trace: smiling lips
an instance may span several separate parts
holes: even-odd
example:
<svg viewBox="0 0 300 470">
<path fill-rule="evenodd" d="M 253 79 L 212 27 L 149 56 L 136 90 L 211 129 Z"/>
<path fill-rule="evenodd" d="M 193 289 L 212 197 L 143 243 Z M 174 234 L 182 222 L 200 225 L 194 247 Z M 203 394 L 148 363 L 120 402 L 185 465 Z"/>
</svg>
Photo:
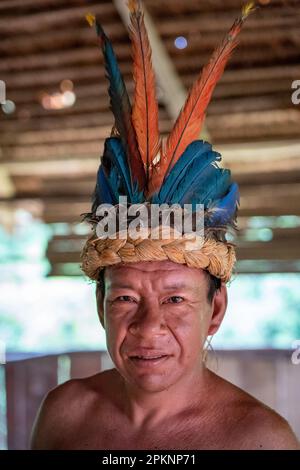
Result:
<svg viewBox="0 0 300 470">
<path fill-rule="evenodd" d="M 170 357 L 170 355 L 166 354 L 163 352 L 152 350 L 143 350 L 139 351 L 135 351 L 129 355 L 130 360 L 134 362 L 135 364 L 144 365 L 155 365 L 160 363 Z"/>
</svg>

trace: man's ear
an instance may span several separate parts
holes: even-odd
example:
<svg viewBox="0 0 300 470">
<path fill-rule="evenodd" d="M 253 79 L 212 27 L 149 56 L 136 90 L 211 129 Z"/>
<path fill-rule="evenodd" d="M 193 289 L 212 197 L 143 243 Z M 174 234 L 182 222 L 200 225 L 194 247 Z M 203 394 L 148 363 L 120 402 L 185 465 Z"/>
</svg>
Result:
<svg viewBox="0 0 300 470">
<path fill-rule="evenodd" d="M 226 284 L 222 283 L 220 289 L 217 290 L 212 301 L 212 315 L 208 331 L 208 336 L 214 335 L 218 330 L 221 324 L 225 314 L 228 301 Z"/>
<path fill-rule="evenodd" d="M 104 323 L 104 301 L 103 290 L 99 284 L 97 284 L 96 291 L 96 299 L 98 316 L 101 324 L 103 328 L 105 328 Z"/>
</svg>

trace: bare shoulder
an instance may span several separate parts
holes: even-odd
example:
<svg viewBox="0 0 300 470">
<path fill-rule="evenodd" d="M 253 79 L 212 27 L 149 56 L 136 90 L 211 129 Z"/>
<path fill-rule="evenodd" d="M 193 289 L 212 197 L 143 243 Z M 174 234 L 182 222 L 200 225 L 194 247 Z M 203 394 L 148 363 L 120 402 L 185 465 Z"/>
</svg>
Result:
<svg viewBox="0 0 300 470">
<path fill-rule="evenodd" d="M 82 379 L 72 379 L 60 385 L 53 389 L 47 394 L 42 403 L 38 412 L 33 428 L 31 438 L 31 449 L 55 449 L 60 436 L 68 435 L 70 429 L 75 429 L 80 423 L 87 411 L 92 407 L 94 403 L 100 404 L 105 402 L 106 396 L 109 396 L 109 391 L 115 378 L 115 371 L 110 370 Z"/>
<path fill-rule="evenodd" d="M 246 417 L 246 424 L 247 426 L 244 439 L 245 448 L 255 449 L 278 450 L 300 450 L 299 442 L 288 422 L 280 415 L 272 409 L 257 400 L 253 399 L 254 402 L 249 403 L 248 411 Z"/>
<path fill-rule="evenodd" d="M 213 374 L 215 376 L 213 380 L 218 383 L 218 387 L 220 391 L 220 399 L 224 398 L 224 403 L 226 403 L 227 413 L 225 413 L 226 418 L 230 425 L 230 440 L 233 444 L 234 448 L 239 449 L 300 450 L 299 442 L 287 421 L 275 411 L 243 390 L 222 378 Z"/>
</svg>

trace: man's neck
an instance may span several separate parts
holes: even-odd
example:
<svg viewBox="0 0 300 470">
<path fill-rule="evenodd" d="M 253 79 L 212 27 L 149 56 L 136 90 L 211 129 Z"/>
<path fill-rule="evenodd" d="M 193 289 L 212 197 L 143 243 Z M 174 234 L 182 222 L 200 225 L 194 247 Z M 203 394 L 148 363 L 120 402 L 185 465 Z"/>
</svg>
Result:
<svg viewBox="0 0 300 470">
<path fill-rule="evenodd" d="M 206 368 L 201 364 L 197 369 L 169 387 L 161 391 L 151 392 L 133 386 L 125 382 L 125 411 L 133 425 L 139 428 L 144 427 L 151 427 L 169 418 L 194 407 L 199 408 L 206 395 L 205 390 L 207 389 L 206 385 L 208 377 Z"/>
</svg>

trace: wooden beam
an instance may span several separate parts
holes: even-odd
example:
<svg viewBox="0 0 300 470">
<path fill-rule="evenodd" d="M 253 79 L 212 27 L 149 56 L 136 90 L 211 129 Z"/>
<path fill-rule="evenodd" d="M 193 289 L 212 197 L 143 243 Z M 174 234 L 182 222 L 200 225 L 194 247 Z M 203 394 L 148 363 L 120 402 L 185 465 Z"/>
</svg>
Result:
<svg viewBox="0 0 300 470">
<path fill-rule="evenodd" d="M 39 103 L 35 103 L 21 107 L 17 107 L 17 113 L 11 116 L 11 120 L 19 120 L 22 116 L 22 109 L 25 109 L 29 116 L 33 119 L 37 117 L 46 118 L 50 115 L 59 119 L 64 116 L 72 116 L 79 115 L 82 113 L 88 113 L 99 112 L 103 113 L 108 114 L 109 106 L 109 99 L 108 93 L 103 97 L 98 98 L 100 99 L 90 98 L 83 98 L 77 99 L 73 106 L 60 109 L 46 109 Z M 164 118 L 165 115 L 168 118 L 165 112 L 161 107 L 160 118 Z M 110 116 L 113 116 L 112 112 Z"/>
<path fill-rule="evenodd" d="M 0 50 L 5 56 L 0 65 L 1 72 L 34 68 L 57 67 L 61 64 L 88 63 L 92 61 L 101 60 L 101 55 L 95 43 L 93 32 L 82 21 L 82 27 L 76 27 L 76 36 L 72 28 L 63 30 L 43 31 L 36 37 L 20 36 L 4 38 L 0 45 Z M 269 46 L 271 55 L 282 49 L 277 44 L 290 42 L 296 52 L 297 48 L 297 27 L 300 15 L 291 17 L 295 26 L 275 25 L 273 29 L 268 29 L 262 24 L 256 22 L 254 29 L 243 31 L 240 40 L 240 47 L 242 51 L 249 47 L 256 49 L 260 46 Z M 198 56 L 198 62 L 204 55 L 209 55 L 219 42 L 227 28 L 224 24 L 219 31 L 203 32 L 201 25 L 193 26 L 192 18 L 186 18 L 185 27 L 180 33 L 187 36 L 188 44 L 185 54 Z M 130 61 L 130 50 L 128 38 L 124 42 L 125 30 L 122 24 L 118 22 L 105 24 L 105 30 L 113 41 L 118 58 L 125 58 Z M 165 27 L 172 27 L 173 31 L 162 40 L 160 38 L 160 43 L 167 51 L 169 56 L 179 57 L 183 55 L 182 51 L 175 48 L 174 40 L 180 28 L 176 17 L 176 21 L 171 20 L 170 23 L 160 22 L 155 26 L 160 36 L 164 36 Z M 80 43 L 80 47 L 77 51 L 75 47 Z M 204 24 L 210 24 L 209 20 Z M 277 39 L 274 45 L 274 38 Z M 285 45 L 284 50 L 289 46 Z M 251 49 L 247 53 L 252 53 Z M 45 51 L 40 53 L 41 49 Z M 234 60 L 234 56 L 230 60 Z"/>
<path fill-rule="evenodd" d="M 85 16 L 89 7 L 86 5 L 77 7 L 72 5 L 70 8 L 60 9 L 59 11 L 53 10 L 19 16 L 5 17 L 3 15 L 0 28 L 1 35 L 6 34 L 10 35 L 12 31 L 18 34 L 23 33 L 36 34 L 47 29 L 51 28 L 55 31 L 61 27 L 66 29 L 66 25 L 76 21 L 82 24 L 86 24 Z M 115 15 L 115 11 L 114 6 L 110 3 L 105 3 L 101 2 L 99 5 L 94 4 L 92 7 L 94 14 L 101 15 L 101 18 L 110 17 L 110 18 Z"/>
<path fill-rule="evenodd" d="M 214 12 L 221 12 L 231 10 L 239 11 L 241 6 L 240 0 L 216 0 L 205 2 L 195 2 L 195 0 L 185 0 L 181 2 L 171 2 L 168 0 L 147 0 L 147 5 L 151 12 L 158 14 L 174 14 L 202 12 L 210 12 L 213 7 Z M 285 3 L 284 0 L 272 0 L 272 6 L 280 6 L 281 8 L 285 5 L 291 13 L 294 11 L 298 0 L 287 0 Z M 270 5 L 262 6 L 264 5 L 260 5 L 262 11 L 265 7 L 269 12 Z"/>
<path fill-rule="evenodd" d="M 156 12 L 157 14 L 161 13 L 166 13 L 170 14 L 172 13 L 177 14 L 187 12 L 193 13 L 197 11 L 201 12 L 205 12 L 216 11 L 224 11 L 232 9 L 239 12 L 240 4 L 237 0 L 216 0 L 205 2 L 195 2 L 195 0 L 185 0 L 183 3 L 182 0 L 173 0 L 171 4 L 168 0 L 147 0 L 147 4 L 149 9 Z M 283 5 L 283 0 L 272 0 L 272 5 L 281 6 Z M 291 7 L 297 0 L 291 0 L 287 2 Z M 260 8 L 264 8 L 263 6 Z"/>
<path fill-rule="evenodd" d="M 62 0 L 1 0 L 0 5 L 0 11 L 3 10 L 6 14 L 10 9 L 14 14 L 16 8 L 20 9 L 21 8 L 27 8 L 41 10 L 44 8 L 48 9 L 49 7 L 62 6 Z M 79 3 L 82 0 L 73 0 L 73 4 L 75 2 Z"/>
<path fill-rule="evenodd" d="M 91 140 L 83 141 L 79 139 L 63 143 L 56 143 L 55 147 L 52 143 L 39 144 L 35 145 L 11 146 L 2 147 L 0 161 L 24 160 L 28 159 L 33 160 L 41 160 L 46 158 L 55 159 L 65 159 L 72 158 L 75 156 L 79 156 L 80 158 L 100 156 L 103 150 L 104 137 L 108 137 L 109 133 L 103 133 L 103 137 L 99 136 L 99 138 L 95 140 Z M 169 121 L 167 122 L 161 122 L 161 128 L 162 132 L 167 129 L 169 129 Z"/>
<path fill-rule="evenodd" d="M 297 173 L 300 169 L 300 141 L 296 139 L 293 141 L 275 141 L 256 143 L 247 142 L 242 144 L 230 144 L 216 145 L 215 149 L 223 155 L 223 166 L 231 168 L 234 175 L 240 178 L 245 177 L 245 182 L 253 176 L 252 184 L 257 184 L 256 178 L 262 175 L 263 179 L 268 176 L 273 177 L 277 181 L 277 176 L 284 172 L 295 174 L 298 179 Z M 65 168 L 66 173 L 77 173 L 85 175 L 85 169 L 87 169 L 87 174 L 93 173 L 99 158 L 81 160 L 80 158 L 75 159 L 70 158 L 65 161 L 55 159 L 44 161 L 34 161 L 30 158 L 25 162 L 9 161 L 4 164 L 8 172 L 13 175 L 27 176 L 34 175 L 50 175 L 59 176 Z M 70 129 L 70 135 L 66 129 L 62 131 L 65 135 L 65 140 L 72 140 L 73 133 L 77 131 L 76 129 Z M 51 141 L 52 131 L 41 131 L 45 139 L 45 143 Z M 31 140 L 35 138 L 35 133 L 29 132 L 28 136 L 25 135 L 25 142 L 30 145 Z M 81 130 L 84 134 L 85 127 Z"/>
<path fill-rule="evenodd" d="M 256 103 L 257 108 L 261 107 L 260 100 L 268 97 L 269 95 L 275 99 L 280 99 L 285 91 L 284 97 L 288 96 L 290 101 L 291 89 L 291 84 L 296 78 L 300 76 L 300 66 L 296 65 L 289 65 L 280 67 L 274 66 L 266 68 L 262 67 L 249 67 L 245 69 L 227 70 L 224 74 L 214 93 L 214 98 L 209 108 L 210 112 L 215 105 L 218 109 L 219 100 L 215 98 L 221 98 L 238 96 L 238 99 L 242 102 L 252 97 L 252 102 Z M 101 97 L 103 95 L 107 98 L 107 80 L 98 80 L 87 84 L 79 81 L 75 85 L 75 91 L 77 98 Z M 37 91 L 35 87 L 29 86 L 25 90 L 21 89 L 10 89 L 10 98 L 18 104 L 25 103 L 36 102 L 38 97 Z M 197 75 L 196 73 L 183 73 L 181 77 L 187 88 L 193 83 Z M 133 93 L 133 83 L 128 70 L 128 76 L 125 76 L 126 85 L 128 92 Z M 66 56 L 63 50 L 58 57 L 62 58 L 64 66 L 67 65 Z M 53 92 L 57 91 L 57 83 L 49 87 L 47 92 Z M 5 65 L 7 60 L 0 62 L 0 70 L 3 63 Z M 71 54 L 77 55 L 79 51 L 72 51 Z M 21 57 L 20 67 L 21 69 L 23 59 Z M 88 48 L 89 54 L 93 49 L 92 48 Z M 263 94 L 267 95 L 266 97 L 258 96 Z M 273 94 L 280 92 L 279 96 Z M 55 54 L 54 61 L 57 54 Z"/>
<path fill-rule="evenodd" d="M 40 117 L 34 118 L 30 118 L 30 114 L 26 113 L 26 107 L 22 112 L 20 111 L 17 119 L 9 119 L 1 121 L 1 132 L 15 132 L 16 136 L 20 132 L 34 130 L 45 130 L 66 128 L 82 128 L 84 122 L 84 126 L 98 126 L 100 125 L 113 127 L 113 117 L 111 112 L 93 112 L 70 115 L 64 115 L 58 116 L 51 113 L 41 119 Z"/>
<path fill-rule="evenodd" d="M 211 32 L 224 34 L 225 30 L 229 30 L 239 9 L 240 5 L 236 5 L 237 9 L 235 13 L 226 8 L 224 2 L 224 9 L 221 13 L 214 5 L 211 5 L 208 11 L 199 13 L 189 14 L 186 9 L 185 2 L 181 2 L 184 6 L 181 14 L 175 13 L 173 16 L 170 12 L 170 4 L 167 9 L 168 16 L 158 16 L 157 28 L 161 36 L 165 37 L 177 35 L 179 31 L 181 35 L 186 35 L 190 38 L 196 33 L 201 32 L 204 39 L 206 34 Z M 283 15 L 283 7 L 273 7 L 270 4 L 267 9 L 261 9 L 252 16 L 249 17 L 243 29 L 241 38 L 249 32 L 255 30 L 260 32 L 269 31 L 276 28 L 287 28 L 296 26 L 299 22 L 300 13 L 298 8 L 288 14 L 286 9 Z"/>
<path fill-rule="evenodd" d="M 258 165 L 255 170 L 255 162 L 253 162 L 253 171 L 249 172 L 242 171 L 242 172 L 235 170 L 233 174 L 234 180 L 242 187 L 245 185 L 252 185 L 273 184 L 276 188 L 276 184 L 285 183 L 300 183 L 300 161 L 298 165 L 298 169 L 292 167 L 295 162 L 291 161 L 285 161 L 286 165 L 286 168 L 273 171 L 273 167 L 271 171 L 260 171 Z M 285 158 L 283 155 L 283 159 Z"/>
<path fill-rule="evenodd" d="M 253 30 L 243 32 L 239 40 L 239 51 L 244 54 L 252 53 L 250 48 L 256 49 L 256 56 L 259 56 L 259 48 L 262 47 L 266 49 L 269 48 L 270 52 L 275 55 L 283 48 L 279 45 L 291 41 L 295 42 L 291 44 L 296 52 L 298 40 L 297 39 L 293 41 L 293 38 L 297 37 L 298 26 L 296 24 L 295 27 L 290 29 L 290 28 L 278 30 L 278 28 L 274 28 L 274 30 Z M 202 53 L 209 50 L 213 50 L 220 42 L 224 36 L 224 32 L 216 36 L 216 33 L 204 33 L 199 32 L 188 35 L 188 45 L 185 51 L 190 55 L 201 57 Z M 172 51 L 172 55 L 178 56 L 182 55 L 182 51 L 174 47 L 174 37 L 164 39 L 165 46 L 168 50 Z M 235 51 L 229 62 L 232 62 Z"/>
<path fill-rule="evenodd" d="M 212 134 L 214 139 L 225 142 L 255 139 L 272 138 L 290 138 L 299 135 L 299 113 L 297 109 L 290 109 L 286 110 L 278 110 L 254 112 L 249 112 L 245 115 L 244 113 L 236 113 L 232 115 L 226 115 L 207 117 L 207 125 Z"/>
<path fill-rule="evenodd" d="M 279 243 L 273 242 L 261 244 L 263 243 L 258 244 L 253 243 L 243 247 L 237 247 L 237 259 L 242 260 L 242 259 L 253 260 L 261 259 L 268 260 L 300 260 L 300 255 L 299 240 L 294 240 L 293 242 L 289 239 L 289 243 Z"/>
<path fill-rule="evenodd" d="M 60 143 L 65 142 L 70 142 L 79 141 L 81 142 L 107 138 L 111 131 L 111 126 L 96 126 L 94 127 L 83 127 L 80 129 L 64 129 L 33 131 L 18 133 L 18 145 L 23 146 L 29 145 L 44 144 L 56 142 Z M 4 133 L 1 137 L 1 145 L 5 146 L 16 145 L 16 134 L 12 132 L 10 133 Z"/>
<path fill-rule="evenodd" d="M 266 65 L 270 66 L 277 62 L 277 64 L 282 62 L 282 65 L 286 65 L 291 62 L 297 60 L 299 53 L 298 49 L 288 43 L 283 47 L 275 48 L 271 45 L 262 45 L 258 48 L 254 48 L 247 50 L 237 49 L 230 59 L 230 64 L 228 65 L 227 72 L 233 66 L 237 67 L 239 65 L 246 67 Z M 172 57 L 179 71 L 186 71 L 199 70 L 201 66 L 205 65 L 208 61 L 212 53 L 204 53 L 195 57 L 195 55 L 187 56 L 189 55 L 182 56 L 177 53 Z"/>
<path fill-rule="evenodd" d="M 84 16 L 82 22 L 78 27 L 74 25 L 68 29 L 64 28 L 62 29 L 41 31 L 36 36 L 28 35 L 29 34 L 14 36 L 9 35 L 0 42 L 0 52 L 6 57 L 19 56 L 25 53 L 29 55 L 43 51 L 47 53 L 50 51 L 56 51 L 56 54 L 66 49 L 71 48 L 90 46 L 98 50 L 98 46 L 96 45 L 95 32 L 85 23 Z M 117 40 L 124 42 L 127 40 L 125 28 L 114 22 L 106 24 L 105 28 L 107 33 L 114 42 Z M 73 32 L 76 27 L 76 34 Z M 101 55 L 99 51 L 99 57 Z"/>
<path fill-rule="evenodd" d="M 103 67 L 96 65 L 87 65 L 84 67 L 72 67 L 41 71 L 37 75 L 36 71 L 28 71 L 10 76 L 2 73 L 2 79 L 8 84 L 7 89 L 7 93 L 12 88 L 20 88 L 38 86 L 43 87 L 53 84 L 59 87 L 59 83 L 66 78 L 74 82 L 78 80 L 81 81 L 91 81 L 97 79 L 100 83 L 105 77 L 105 71 Z M 123 73 L 127 75 L 131 73 L 131 64 L 127 63 L 122 63 L 120 67 Z"/>
<path fill-rule="evenodd" d="M 38 74 L 34 71 L 25 71 L 12 75 L 7 73 L 2 75 L 1 79 L 7 83 L 7 90 L 18 88 L 40 86 L 49 86 L 58 85 L 61 80 L 68 78 L 79 83 L 89 80 L 91 82 L 96 79 L 100 81 L 101 77 L 104 77 L 104 71 L 102 65 L 93 65 L 85 64 L 85 67 L 71 66 L 52 70 L 40 70 Z M 224 75 L 224 78 L 232 66 L 236 66 L 240 64 L 249 68 L 254 64 L 257 66 L 264 64 L 273 64 L 282 60 L 286 62 L 298 59 L 299 52 L 298 49 L 288 44 L 283 48 L 276 49 L 271 47 L 252 48 L 246 52 L 238 48 L 230 59 L 230 63 Z M 194 71 L 198 73 L 203 65 L 207 63 L 211 56 L 211 51 L 202 54 L 184 55 L 172 54 L 172 59 L 178 72 L 183 75 L 187 75 Z M 131 76 L 131 64 L 128 59 L 127 63 L 120 61 L 120 67 L 125 76 Z M 189 83 L 193 77 L 190 75 Z"/>
<path fill-rule="evenodd" d="M 298 162 L 300 155 L 300 142 L 299 138 L 291 140 L 280 140 L 280 139 L 261 142 L 251 142 L 251 141 L 235 144 L 235 143 L 218 145 L 215 146 L 216 150 L 222 154 L 224 166 L 228 166 L 234 171 L 241 173 L 253 172 L 255 167 L 259 171 L 265 172 L 276 171 L 284 171 L 292 165 L 293 169 L 299 168 L 297 161 Z M 294 164 L 290 162 L 296 162 Z"/>
<path fill-rule="evenodd" d="M 255 260 L 251 260 L 237 261 L 237 274 L 239 277 L 243 274 L 257 274 L 280 273 L 300 273 L 300 260 L 271 260 L 257 259 Z"/>
</svg>

